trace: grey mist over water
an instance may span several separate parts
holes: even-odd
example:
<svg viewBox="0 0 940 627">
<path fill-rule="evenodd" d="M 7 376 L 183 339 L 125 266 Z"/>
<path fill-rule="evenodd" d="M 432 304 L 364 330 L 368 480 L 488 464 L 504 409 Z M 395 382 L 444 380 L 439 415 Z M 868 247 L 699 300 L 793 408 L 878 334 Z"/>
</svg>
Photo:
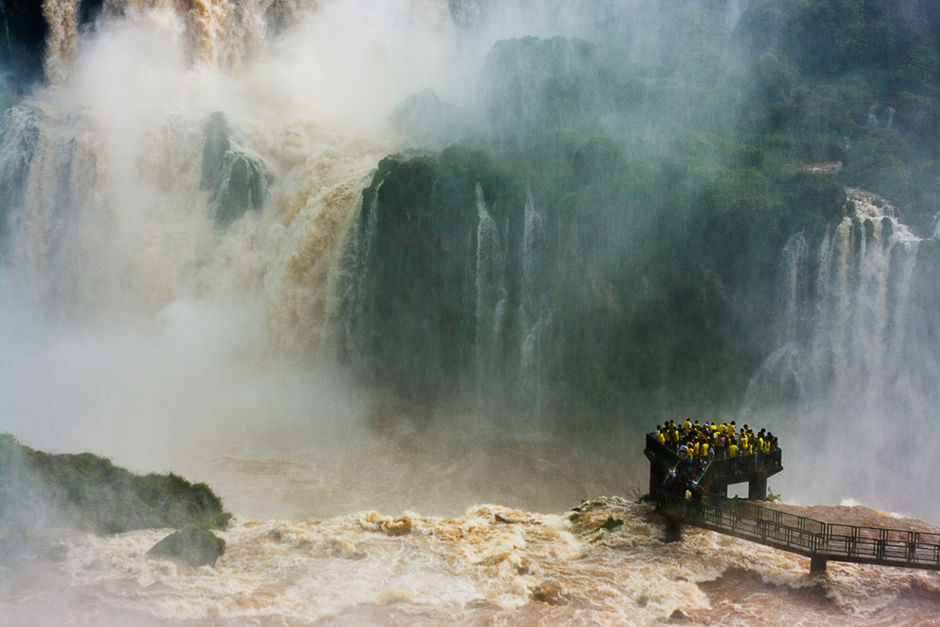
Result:
<svg viewBox="0 0 940 627">
<path fill-rule="evenodd" d="M 787 470 L 770 486 L 792 501 L 837 503 L 847 498 L 936 520 L 929 463 L 938 378 L 933 187 L 928 186 L 930 153 L 930 80 L 913 75 L 894 85 L 882 75 L 890 54 L 906 55 L 936 34 L 918 2 L 867 17 L 901 42 L 856 61 L 834 56 L 819 70 L 809 52 L 794 47 L 794 25 L 768 3 L 210 2 L 46 2 L 44 31 L 32 37 L 25 16 L 4 14 L 18 36 L 9 42 L 0 155 L 3 266 L 0 272 L 0 427 L 36 449 L 97 452 L 138 470 L 195 469 L 219 477 L 226 497 L 264 518 L 264 492 L 278 484 L 271 515 L 334 514 L 366 506 L 453 513 L 477 502 L 508 500 L 528 509 L 560 508 L 599 493 L 628 493 L 643 486 L 642 434 L 670 417 L 745 421 L 780 435 Z M 279 461 L 298 465 L 290 483 L 250 468 Z M 840 163 L 818 174 L 810 164 Z M 551 476 L 567 486 L 552 494 Z"/>
</svg>

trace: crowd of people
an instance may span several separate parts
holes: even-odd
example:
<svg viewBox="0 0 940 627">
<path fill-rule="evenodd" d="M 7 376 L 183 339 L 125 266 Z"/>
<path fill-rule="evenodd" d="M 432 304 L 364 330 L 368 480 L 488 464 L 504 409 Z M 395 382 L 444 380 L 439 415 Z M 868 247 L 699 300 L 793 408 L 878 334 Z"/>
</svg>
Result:
<svg viewBox="0 0 940 627">
<path fill-rule="evenodd" d="M 708 464 L 715 459 L 732 458 L 756 454 L 768 454 L 779 449 L 777 437 L 762 427 L 756 434 L 746 423 L 739 428 L 734 421 L 727 423 L 714 423 L 688 419 L 678 422 L 670 420 L 656 427 L 655 436 L 658 442 L 676 452 L 679 457 L 678 465 L 670 467 L 661 487 L 668 492 L 685 492 L 688 499 L 700 495 L 696 480 Z"/>
</svg>

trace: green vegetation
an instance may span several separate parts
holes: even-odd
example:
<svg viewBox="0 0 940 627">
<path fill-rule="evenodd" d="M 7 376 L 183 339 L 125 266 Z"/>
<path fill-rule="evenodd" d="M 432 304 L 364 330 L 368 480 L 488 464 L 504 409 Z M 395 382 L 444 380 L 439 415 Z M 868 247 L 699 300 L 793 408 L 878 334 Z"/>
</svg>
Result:
<svg viewBox="0 0 940 627">
<path fill-rule="evenodd" d="M 432 405 L 483 387 L 505 399 L 499 410 L 531 411 L 534 404 L 522 353 L 535 313 L 551 313 L 541 344 L 539 407 L 554 407 L 558 422 L 581 432 L 680 406 L 726 408 L 735 406 L 756 366 L 772 349 L 779 253 L 790 236 L 801 231 L 813 251 L 828 228 L 846 215 L 844 186 L 859 186 L 885 196 L 905 208 L 905 221 L 924 232 L 940 197 L 940 27 L 930 3 L 915 1 L 842 0 L 834 2 L 755 0 L 729 36 L 722 4 L 673 3 L 658 10 L 678 13 L 660 36 L 662 44 L 647 57 L 602 41 L 527 38 L 500 42 L 492 50 L 480 82 L 486 95 L 479 122 L 445 151 L 400 154 L 382 161 L 364 197 L 354 272 L 358 286 L 349 290 L 350 334 L 344 353 L 363 375 L 405 397 Z M 498 276 L 487 278 L 500 304 L 486 328 L 498 335 L 495 355 L 483 356 L 479 310 L 476 184 L 498 231 L 504 259 Z M 541 219 L 534 248 L 524 251 L 526 195 Z M 819 174 L 806 166 L 828 162 Z"/>
<path fill-rule="evenodd" d="M 26 528 L 62 526 L 98 533 L 118 533 L 136 529 L 170 527 L 181 528 L 189 524 L 208 529 L 224 529 L 231 515 L 223 511 L 221 501 L 205 483 L 193 484 L 174 474 L 139 476 L 114 465 L 107 459 L 89 453 L 53 455 L 33 450 L 18 443 L 11 434 L 0 434 L 0 524 Z"/>
<path fill-rule="evenodd" d="M 874 0 L 844 0 L 825 2 L 761 0 L 750 5 L 734 33 L 749 61 L 748 87 L 742 135 L 750 141 L 787 145 L 789 157 L 809 161 L 844 161 L 842 180 L 847 184 L 862 187 L 886 196 L 907 209 L 908 221 L 924 229 L 935 211 L 940 188 L 928 165 L 940 156 L 940 53 L 940 20 L 934 3 L 924 0 L 885 2 Z"/>
</svg>

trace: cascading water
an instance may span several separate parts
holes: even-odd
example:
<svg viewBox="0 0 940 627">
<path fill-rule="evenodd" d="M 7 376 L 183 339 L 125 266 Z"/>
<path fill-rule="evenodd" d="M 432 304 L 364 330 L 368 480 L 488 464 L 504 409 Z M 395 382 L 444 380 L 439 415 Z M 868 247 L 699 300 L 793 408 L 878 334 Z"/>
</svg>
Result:
<svg viewBox="0 0 940 627">
<path fill-rule="evenodd" d="M 349 310 L 343 320 L 343 335 L 348 344 L 347 355 L 352 358 L 366 353 L 369 342 L 365 333 L 358 332 L 367 322 L 366 303 L 369 295 L 374 289 L 373 281 L 368 269 L 376 260 L 376 237 L 379 216 L 378 207 L 378 199 L 381 192 L 383 181 L 378 181 L 375 193 L 369 202 L 364 202 L 361 210 L 364 221 L 364 228 L 360 231 L 353 228 L 344 263 L 349 269 L 348 285 L 345 297 Z"/>
<path fill-rule="evenodd" d="M 455 50 L 489 50 L 498 36 L 546 35 L 500 46 L 508 64 L 520 45 L 529 61 L 517 67 L 526 99 L 550 96 L 549 108 L 518 102 L 533 129 L 546 113 L 591 112 L 580 82 L 617 90 L 616 73 L 594 72 L 590 45 L 556 38 L 597 33 L 602 22 L 632 22 L 632 3 L 560 4 L 549 2 L 541 20 L 486 19 L 488 11 L 519 18 L 536 2 L 506 3 L 418 0 L 45 0 L 47 83 L 8 93 L 0 140 L 0 433 L 9 431 L 28 445 L 54 451 L 92 451 L 138 471 L 169 470 L 212 485 L 235 515 L 222 558 L 212 567 L 191 568 L 144 556 L 166 530 L 146 530 L 103 536 L 50 530 L 52 562 L 41 558 L 20 582 L 0 551 L 0 624 L 281 624 L 663 623 L 679 609 L 707 622 L 914 622 L 940 606 L 935 575 L 874 573 L 863 566 L 831 565 L 825 580 L 807 579 L 806 559 L 692 529 L 681 543 L 665 544 L 651 505 L 609 496 L 569 509 L 585 496 L 629 492 L 635 484 L 636 436 L 618 438 L 613 418 L 592 425 L 606 441 L 536 438 L 568 376 L 583 376 L 599 396 L 621 383 L 595 351 L 563 353 L 559 344 L 600 344 L 620 355 L 631 337 L 655 331 L 626 295 L 668 299 L 657 274 L 619 275 L 632 256 L 607 255 L 620 227 L 643 228 L 626 206 L 650 201 L 622 186 L 607 195 L 613 152 L 591 139 L 537 162 L 513 154 L 513 109 L 490 108 L 508 153 L 456 146 L 434 154 L 411 149 L 386 127 L 386 115 L 418 89 L 470 81 L 461 72 L 443 73 Z M 857 438 L 838 464 L 860 475 L 831 480 L 850 491 L 873 477 L 867 466 L 900 468 L 885 490 L 919 479 L 916 460 L 933 458 L 927 434 L 940 380 L 933 321 L 938 299 L 924 298 L 935 281 L 923 256 L 938 252 L 858 192 L 855 213 L 816 244 L 808 235 L 794 236 L 784 252 L 780 344 L 752 385 L 748 409 L 780 433 L 795 493 L 813 496 L 813 482 L 831 466 L 806 457 L 816 436 L 834 451 L 846 427 L 879 438 L 877 451 Z M 368 381 L 404 393 L 395 403 L 350 379 L 334 360 L 338 342 L 348 364 L 370 366 Z M 417 428 L 394 415 L 422 410 L 423 395 L 459 398 Z M 431 122 L 471 129 L 475 118 L 443 97 Z M 546 152 L 567 133 L 606 132 L 594 123 L 554 130 L 542 145 Z M 530 79 L 544 50 L 551 51 L 545 91 Z M 656 93 L 659 79 L 648 75 L 627 91 Z M 18 541 L 19 531 L 0 524 L 0 549 Z M 764 413 L 771 397 L 780 408 L 779 420 Z M 646 177 L 638 155 L 628 178 Z M 559 15 L 585 19 L 570 30 Z M 597 247 L 572 245 L 571 238 L 598 241 Z M 557 175 L 559 187 L 531 183 Z M 593 417 L 572 411 L 575 427 Z"/>
<path fill-rule="evenodd" d="M 534 416 L 542 416 L 545 409 L 542 386 L 544 382 L 543 363 L 545 356 L 543 343 L 551 322 L 551 313 L 544 287 L 544 279 L 541 275 L 543 266 L 544 226 L 542 217 L 535 209 L 531 188 L 526 193 L 521 257 L 522 261 L 521 294 L 518 310 L 521 342 L 520 351 L 520 374 L 522 395 L 530 405 Z"/>
<path fill-rule="evenodd" d="M 476 425 L 505 426 L 515 435 L 533 435 L 543 424 L 544 343 L 551 323 L 552 312 L 547 285 L 543 220 L 535 208 L 533 197 L 495 186 L 485 189 L 478 176 L 461 174 L 457 180 L 430 175 L 439 164 L 422 155 L 416 162 L 397 156 L 384 161 L 364 196 L 362 212 L 347 248 L 343 355 L 360 375 L 415 403 L 436 403 L 479 415 Z"/>
<path fill-rule="evenodd" d="M 5 238 L 13 210 L 22 206 L 26 189 L 27 177 L 31 163 L 36 153 L 40 137 L 38 112 L 34 107 L 23 105 L 14 105 L 4 112 L 0 137 L 0 203 L 0 238 Z"/>
<path fill-rule="evenodd" d="M 67 78 L 74 51 L 78 30 L 78 17 L 80 5 L 80 0 L 43 0 L 43 12 L 50 31 L 47 40 L 47 49 L 45 59 L 46 73 L 52 83 L 61 83 Z"/>
<path fill-rule="evenodd" d="M 477 215 L 475 272 L 474 276 L 476 332 L 475 349 L 481 402 L 490 397 L 487 387 L 497 380 L 496 375 L 500 361 L 500 344 L 504 322 L 507 296 L 505 283 L 506 263 L 506 253 L 498 226 L 488 212 L 482 188 L 478 183 L 475 188 L 475 199 Z"/>
<path fill-rule="evenodd" d="M 25 115 L 31 122 L 27 124 L 12 124 L 7 128 L 2 149 L 7 159 L 20 165 L 9 185 L 22 189 L 22 194 L 13 195 L 22 202 L 7 209 L 12 266 L 18 279 L 30 286 L 33 301 L 55 311 L 70 310 L 93 310 L 107 296 L 101 292 L 100 286 L 113 283 L 114 279 L 90 238 L 113 227 L 113 216 L 106 212 L 96 213 L 88 210 L 87 193 L 97 194 L 97 158 L 88 123 L 80 117 L 51 107 L 37 108 Z"/>
<path fill-rule="evenodd" d="M 873 495 L 897 508 L 919 508 L 921 495 L 900 489 L 899 478 L 879 479 L 874 469 L 883 465 L 905 464 L 907 478 L 924 471 L 919 460 L 929 452 L 919 435 L 929 420 L 930 392 L 910 384 L 936 373 L 936 356 L 926 355 L 912 360 L 911 347 L 922 343 L 909 310 L 923 295 L 915 287 L 920 239 L 896 217 L 896 210 L 875 195 L 849 188 L 847 198 L 852 211 L 822 236 L 814 260 L 808 257 L 809 248 L 802 232 L 791 237 L 781 253 L 781 297 L 777 327 L 781 341 L 749 383 L 739 420 L 748 422 L 768 413 L 786 430 L 791 430 L 793 466 L 803 466 L 787 476 L 793 485 L 816 486 L 805 491 L 811 498 L 838 499 L 855 490 Z M 824 484 L 810 479 L 821 467 L 833 482 Z"/>
<path fill-rule="evenodd" d="M 323 19 L 344 29 L 360 22 L 361 12 L 337 2 L 314 8 L 310 2 L 198 2 L 187 8 L 175 2 L 105 2 L 94 28 L 77 28 L 79 2 L 48 1 L 44 7 L 62 27 L 49 28 L 46 62 L 51 84 L 28 92 L 4 113 L 0 142 L 2 270 L 9 369 L 18 368 L 15 348 L 32 336 L 56 338 L 43 324 L 88 334 L 85 370 L 100 372 L 101 385 L 87 389 L 88 408 L 45 395 L 46 402 L 29 412 L 43 417 L 30 427 L 24 413 L 30 405 L 12 375 L 0 384 L 5 415 L 27 424 L 18 435 L 40 446 L 61 447 L 69 433 L 41 426 L 68 421 L 81 436 L 72 445 L 114 454 L 107 443 L 95 442 L 93 423 L 138 417 L 148 431 L 169 432 L 177 425 L 233 424 L 233 411 L 220 388 L 233 384 L 247 391 L 270 369 L 284 368 L 300 379 L 311 376 L 295 370 L 297 362 L 312 371 L 333 363 L 346 236 L 359 210 L 362 189 L 380 157 L 393 151 L 401 141 L 386 129 L 383 116 L 418 84 L 423 85 L 439 58 L 424 63 L 412 55 L 408 71 L 397 70 L 399 59 L 388 59 L 398 83 L 379 98 L 360 98 L 366 84 L 343 82 L 347 74 L 389 74 L 389 67 L 359 54 L 351 39 L 325 31 Z M 403 18 L 413 36 L 437 38 L 438 24 L 417 13 Z M 162 413 L 158 408 L 169 388 L 180 401 L 190 393 L 201 398 L 200 405 Z M 116 462 L 130 462 L 122 437 L 142 427 L 132 420 L 115 431 Z M 25 353 L 67 364 L 56 352 L 79 353 L 50 339 L 48 353 L 22 346 Z M 148 385 L 136 389 L 123 383 L 133 370 L 121 365 L 127 358 Z M 242 373 L 212 374 L 209 363 L 218 358 Z M 309 408 L 274 410 L 290 422 Z M 49 367 L 36 358 L 36 378 Z M 57 378 L 67 384 L 76 373 L 61 372 Z M 398 6 L 376 12 L 401 16 Z M 138 346 L 139 359 L 123 353 Z"/>
<path fill-rule="evenodd" d="M 806 272 L 805 267 L 807 260 L 808 246 L 802 230 L 791 236 L 783 248 L 780 270 L 782 278 L 782 291 L 781 298 L 785 305 L 781 329 L 782 335 L 779 340 L 780 345 L 797 341 L 800 319 L 800 311 L 799 304 L 802 298 L 801 289 L 801 281 L 805 280 Z"/>
</svg>

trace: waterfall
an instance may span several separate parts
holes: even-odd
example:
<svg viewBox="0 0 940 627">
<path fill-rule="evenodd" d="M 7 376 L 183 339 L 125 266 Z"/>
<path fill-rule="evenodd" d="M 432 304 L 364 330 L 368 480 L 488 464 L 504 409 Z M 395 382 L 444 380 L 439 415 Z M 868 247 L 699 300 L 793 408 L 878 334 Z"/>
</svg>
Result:
<svg viewBox="0 0 940 627">
<path fill-rule="evenodd" d="M 47 0 L 43 6 L 51 25 L 46 67 L 56 67 L 52 86 L 40 87 L 5 112 L 0 140 L 0 214 L 5 276 L 19 286 L 23 297 L 48 314 L 84 322 L 116 316 L 153 316 L 181 301 L 206 300 L 254 308 L 260 312 L 258 344 L 306 355 L 330 339 L 338 312 L 338 277 L 345 236 L 358 211 L 361 188 L 373 165 L 396 144 L 392 140 L 335 124 L 307 91 L 299 98 L 294 82 L 272 83 L 269 72 L 323 67 L 318 48 L 277 47 L 277 40 L 262 40 L 263 20 L 299 12 L 300 3 L 198 2 L 190 10 L 169 0 L 146 3 L 106 1 L 95 31 L 64 28 L 77 20 L 77 1 Z M 196 31 L 200 49 L 211 49 L 213 62 L 179 53 L 190 45 Z M 264 45 L 263 63 L 256 67 L 254 54 Z M 222 59 L 240 58 L 237 72 Z"/>
<path fill-rule="evenodd" d="M 481 186 L 478 182 L 475 187 L 475 200 L 478 220 L 476 232 L 475 287 L 475 297 L 476 339 L 475 348 L 481 399 L 487 395 L 489 384 L 497 379 L 500 354 L 499 350 L 502 333 L 507 294 L 506 285 L 506 253 L 498 226 L 489 213 Z"/>
<path fill-rule="evenodd" d="M 825 232 L 818 247 L 815 282 L 811 295 L 802 287 L 808 280 L 808 245 L 802 232 L 792 235 L 781 252 L 778 336 L 783 340 L 761 368 L 759 375 L 763 380 L 784 355 L 797 351 L 802 355 L 797 375 L 793 372 L 791 359 L 786 360 L 784 379 L 799 378 L 798 388 L 811 396 L 830 394 L 839 396 L 882 395 L 885 380 L 902 365 L 898 360 L 898 346 L 904 343 L 905 321 L 919 238 L 895 217 L 894 209 L 872 195 L 858 190 L 849 190 L 848 198 L 855 211 Z"/>
<path fill-rule="evenodd" d="M 342 297 L 347 309 L 343 322 L 343 331 L 347 357 L 356 360 L 367 354 L 370 346 L 370 316 L 372 312 L 367 311 L 368 305 L 375 281 L 371 269 L 376 260 L 376 236 L 379 218 L 379 199 L 384 180 L 380 180 L 377 184 L 370 200 L 362 205 L 360 218 L 362 226 L 352 230 L 343 266 L 347 268 L 346 285 L 346 292 Z"/>
<path fill-rule="evenodd" d="M 37 109 L 26 113 L 22 106 L 15 115 L 17 122 L 9 127 L 9 145 L 5 138 L 3 150 L 19 154 L 12 159 L 16 166 L 9 184 L 20 192 L 7 200 L 16 203 L 8 208 L 10 259 L 20 281 L 30 286 L 33 302 L 54 311 L 93 310 L 104 295 L 103 287 L 115 279 L 101 264 L 101 249 L 95 249 L 94 233 L 107 233 L 114 228 L 114 216 L 106 212 L 90 212 L 84 197 L 94 187 L 98 177 L 95 145 L 82 118 L 54 109 L 44 111 Z"/>
<path fill-rule="evenodd" d="M 551 322 L 551 311 L 548 305 L 542 275 L 543 220 L 535 208 L 530 188 L 526 194 L 521 257 L 522 261 L 521 294 L 518 312 L 521 339 L 520 354 L 520 363 L 521 395 L 535 416 L 542 415 L 544 402 L 542 386 L 544 350 L 543 345 L 547 330 Z"/>
<path fill-rule="evenodd" d="M 22 206 L 30 165 L 36 153 L 39 141 L 39 113 L 34 107 L 23 105 L 14 105 L 4 112 L 0 134 L 0 244 L 2 244 L 10 227 L 10 222 L 15 218 L 11 214 L 14 209 Z"/>
<path fill-rule="evenodd" d="M 897 483 L 921 471 L 920 459 L 930 449 L 919 436 L 924 426 L 932 421 L 933 405 L 940 382 L 940 368 L 930 344 L 931 328 L 923 330 L 923 309 L 934 297 L 927 267 L 922 277 L 918 270 L 918 251 L 922 240 L 897 218 L 897 211 L 882 199 L 861 190 L 849 189 L 846 196 L 852 211 L 822 235 L 815 261 L 815 279 L 810 290 L 805 290 L 813 264 L 807 263 L 807 243 L 802 233 L 792 236 L 781 252 L 777 337 L 783 338 L 782 344 L 771 352 L 749 383 L 739 419 L 754 422 L 756 415 L 775 421 L 784 430 L 789 429 L 798 463 L 809 465 L 790 475 L 789 482 L 813 486 L 806 493 L 817 498 L 842 498 L 851 491 L 887 491 L 880 497 L 900 508 L 918 497 Z M 832 485 L 815 484 L 812 478 L 812 459 L 838 460 L 838 468 L 826 466 Z M 906 470 L 892 475 L 892 483 L 872 487 L 874 469 L 887 463 Z M 852 457 L 862 464 L 844 463 Z"/>
<path fill-rule="evenodd" d="M 816 296 L 819 305 L 809 350 L 813 372 L 812 377 L 816 383 L 840 394 L 861 393 L 879 395 L 883 379 L 897 365 L 889 362 L 890 347 L 905 332 L 899 317 L 908 296 L 918 238 L 893 216 L 892 207 L 874 204 L 873 196 L 851 189 L 849 199 L 855 207 L 854 216 L 845 216 L 836 228 L 834 237 L 824 239 L 820 249 Z"/>
<path fill-rule="evenodd" d="M 808 245 L 802 231 L 792 235 L 786 243 L 782 251 L 780 268 L 784 307 L 782 314 L 783 319 L 782 328 L 782 344 L 788 344 L 795 341 L 802 312 L 802 306 L 801 281 L 804 277 L 808 251 Z"/>
<path fill-rule="evenodd" d="M 67 79 L 74 52 L 78 30 L 78 13 L 80 6 L 80 0 L 43 0 L 43 13 L 49 28 L 49 33 L 46 44 L 45 69 L 50 81 L 54 83 L 62 83 Z"/>
</svg>

